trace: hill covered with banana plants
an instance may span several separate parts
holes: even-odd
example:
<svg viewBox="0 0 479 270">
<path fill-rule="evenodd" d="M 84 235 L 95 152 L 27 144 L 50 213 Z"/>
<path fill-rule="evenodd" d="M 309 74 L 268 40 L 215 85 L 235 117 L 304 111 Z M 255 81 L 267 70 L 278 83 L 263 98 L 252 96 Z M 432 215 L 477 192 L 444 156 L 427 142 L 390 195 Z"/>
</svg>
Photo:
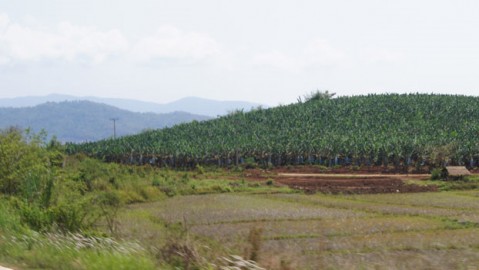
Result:
<svg viewBox="0 0 479 270">
<path fill-rule="evenodd" d="M 272 166 L 307 163 L 329 165 L 382 165 L 413 166 L 455 164 L 462 164 L 472 167 L 479 164 L 479 97 L 425 94 L 383 94 L 376 95 L 330 98 L 320 95 L 312 96 L 304 102 L 267 109 L 259 108 L 247 113 L 240 111 L 209 121 L 187 123 L 168 128 L 146 132 L 136 135 L 81 144 L 67 144 L 68 153 L 82 153 L 108 161 L 141 164 L 153 164 L 158 166 L 187 167 L 199 164 L 213 164 L 224 166 L 253 161 L 260 164 Z"/>
</svg>

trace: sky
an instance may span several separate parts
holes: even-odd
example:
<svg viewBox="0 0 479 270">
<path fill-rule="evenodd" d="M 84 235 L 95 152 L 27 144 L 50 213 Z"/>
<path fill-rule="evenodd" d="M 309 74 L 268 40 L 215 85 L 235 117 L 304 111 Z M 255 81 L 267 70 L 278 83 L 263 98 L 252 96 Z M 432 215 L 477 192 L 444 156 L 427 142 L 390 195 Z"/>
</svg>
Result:
<svg viewBox="0 0 479 270">
<path fill-rule="evenodd" d="M 298 97 L 316 90 L 335 92 L 339 95 L 362 95 L 372 93 L 447 93 L 479 96 L 479 0 L 366 0 L 356 1 L 290 0 L 168 0 L 102 0 L 0 0 L 0 98 L 51 94 L 55 93 L 82 96 L 125 98 L 164 103 L 191 96 L 223 100 L 244 100 L 273 106 L 295 102 Z"/>
</svg>

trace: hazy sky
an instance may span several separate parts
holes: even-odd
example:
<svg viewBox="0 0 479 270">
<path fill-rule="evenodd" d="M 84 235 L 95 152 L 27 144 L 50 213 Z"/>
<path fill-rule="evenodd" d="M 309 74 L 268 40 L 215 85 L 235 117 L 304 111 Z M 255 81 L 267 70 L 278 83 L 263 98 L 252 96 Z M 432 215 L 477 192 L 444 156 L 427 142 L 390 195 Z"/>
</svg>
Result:
<svg viewBox="0 0 479 270">
<path fill-rule="evenodd" d="M 479 95 L 479 0 L 385 0 L 337 1 L 225 0 L 135 0 L 102 1 L 98 0 L 0 0 L 0 98 L 54 93 L 140 99 L 162 103 L 188 96 L 195 96 L 224 100 L 249 100 L 271 105 L 292 103 L 299 96 L 317 89 L 335 91 L 340 95 L 352 95 L 387 92 L 428 92 Z"/>
</svg>

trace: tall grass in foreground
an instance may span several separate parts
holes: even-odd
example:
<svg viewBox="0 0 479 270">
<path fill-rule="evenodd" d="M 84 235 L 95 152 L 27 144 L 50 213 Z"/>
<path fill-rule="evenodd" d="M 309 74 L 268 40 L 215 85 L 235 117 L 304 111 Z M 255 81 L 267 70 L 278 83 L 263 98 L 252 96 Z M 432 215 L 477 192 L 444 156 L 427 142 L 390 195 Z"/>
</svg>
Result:
<svg viewBox="0 0 479 270">
<path fill-rule="evenodd" d="M 155 262 L 149 255 L 139 244 L 130 242 L 122 242 L 106 237 L 98 237 L 69 233 L 64 234 L 60 233 L 39 233 L 26 228 L 21 225 L 20 218 L 10 207 L 5 199 L 0 199 L 0 260 L 5 261 L 22 267 L 38 269 L 156 269 Z"/>
<path fill-rule="evenodd" d="M 122 243 L 109 238 L 86 237 L 79 234 L 40 234 L 31 232 L 30 234 L 2 237 L 0 244 L 0 252 L 9 262 L 30 268 L 51 269 L 156 269 L 154 262 L 139 245 L 132 243 Z"/>
<path fill-rule="evenodd" d="M 204 256 L 203 252 L 199 252 L 199 243 L 192 240 L 187 241 L 181 237 L 174 238 L 170 237 L 168 242 L 160 245 L 154 251 L 147 245 L 132 241 L 121 241 L 110 237 L 98 236 L 90 236 L 80 233 L 71 233 L 49 232 L 39 233 L 21 225 L 21 220 L 19 215 L 13 211 L 7 200 L 0 198 L 0 262 L 5 262 L 25 269 L 102 269 L 181 269 L 219 269 L 230 270 L 234 269 L 257 270 L 263 269 L 253 261 L 235 255 L 224 257 L 217 253 L 215 264 Z"/>
</svg>

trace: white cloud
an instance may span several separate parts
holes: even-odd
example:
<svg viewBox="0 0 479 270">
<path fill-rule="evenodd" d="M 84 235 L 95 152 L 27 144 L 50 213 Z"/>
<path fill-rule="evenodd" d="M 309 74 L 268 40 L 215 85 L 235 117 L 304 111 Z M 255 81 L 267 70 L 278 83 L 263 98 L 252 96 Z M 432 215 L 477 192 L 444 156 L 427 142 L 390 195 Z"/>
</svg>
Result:
<svg viewBox="0 0 479 270">
<path fill-rule="evenodd" d="M 173 26 L 162 26 L 151 36 L 140 39 L 134 46 L 131 55 L 134 60 L 141 62 L 148 62 L 153 60 L 162 59 L 189 60 L 197 61 L 220 55 L 221 51 L 220 46 L 215 40 L 206 34 L 193 32 L 186 33 Z"/>
<path fill-rule="evenodd" d="M 5 56 L 0 54 L 0 65 L 4 65 L 9 63 L 10 61 L 10 59 L 9 58 Z"/>
<path fill-rule="evenodd" d="M 367 48 L 362 51 L 361 57 L 362 57 L 364 62 L 369 63 L 378 63 L 382 64 L 387 63 L 397 63 L 403 61 L 405 57 L 403 53 L 382 48 Z"/>
<path fill-rule="evenodd" d="M 3 32 L 9 23 L 9 18 L 7 14 L 2 13 L 1 15 L 0 13 L 0 33 L 4 33 Z"/>
<path fill-rule="evenodd" d="M 348 65 L 350 64 L 350 60 L 347 54 L 331 45 L 326 40 L 316 39 L 304 46 L 303 50 L 296 54 L 292 55 L 276 50 L 269 52 L 261 53 L 254 56 L 252 62 L 255 65 L 262 66 L 266 66 L 282 70 L 293 72 L 300 72 L 301 70 L 313 68 L 334 67 L 338 67 Z"/>
<path fill-rule="evenodd" d="M 25 26 L 17 23 L 13 23 L 8 20 L 8 16 L 4 15 L 0 15 L 0 54 L 1 58 L 11 61 L 23 61 L 58 60 L 73 62 L 78 61 L 83 63 L 96 64 L 103 62 L 109 56 L 124 52 L 128 49 L 128 42 L 119 30 L 100 31 L 94 28 L 76 26 L 66 22 L 61 23 L 54 29 L 46 29 L 39 27 Z"/>
<path fill-rule="evenodd" d="M 252 61 L 254 65 L 265 67 L 270 67 L 282 70 L 294 72 L 298 72 L 302 67 L 302 63 L 296 58 L 276 50 L 273 51 L 259 54 L 254 56 Z"/>
<path fill-rule="evenodd" d="M 308 67 L 321 67 L 328 66 L 328 67 L 348 65 L 349 59 L 345 52 L 339 49 L 332 46 L 327 40 L 319 39 L 315 39 L 306 46 L 303 57 L 304 59 L 304 65 Z"/>
<path fill-rule="evenodd" d="M 109 56 L 118 55 L 130 58 L 137 62 L 144 63 L 160 60 L 179 60 L 185 63 L 194 63 L 206 59 L 213 58 L 219 62 L 226 62 L 225 57 L 221 52 L 220 45 L 212 38 L 206 34 L 194 32 L 184 32 L 173 26 L 162 26 L 153 35 L 141 38 L 137 42 L 133 42 L 133 46 L 129 46 L 129 40 L 118 30 L 101 31 L 95 28 L 74 25 L 68 22 L 61 22 L 53 28 L 43 27 L 32 18 L 28 24 L 23 24 L 11 21 L 7 14 L 0 14 L 0 65 L 12 62 L 45 61 L 59 60 L 71 63 L 76 62 L 84 64 L 96 64 L 104 62 Z"/>
</svg>

